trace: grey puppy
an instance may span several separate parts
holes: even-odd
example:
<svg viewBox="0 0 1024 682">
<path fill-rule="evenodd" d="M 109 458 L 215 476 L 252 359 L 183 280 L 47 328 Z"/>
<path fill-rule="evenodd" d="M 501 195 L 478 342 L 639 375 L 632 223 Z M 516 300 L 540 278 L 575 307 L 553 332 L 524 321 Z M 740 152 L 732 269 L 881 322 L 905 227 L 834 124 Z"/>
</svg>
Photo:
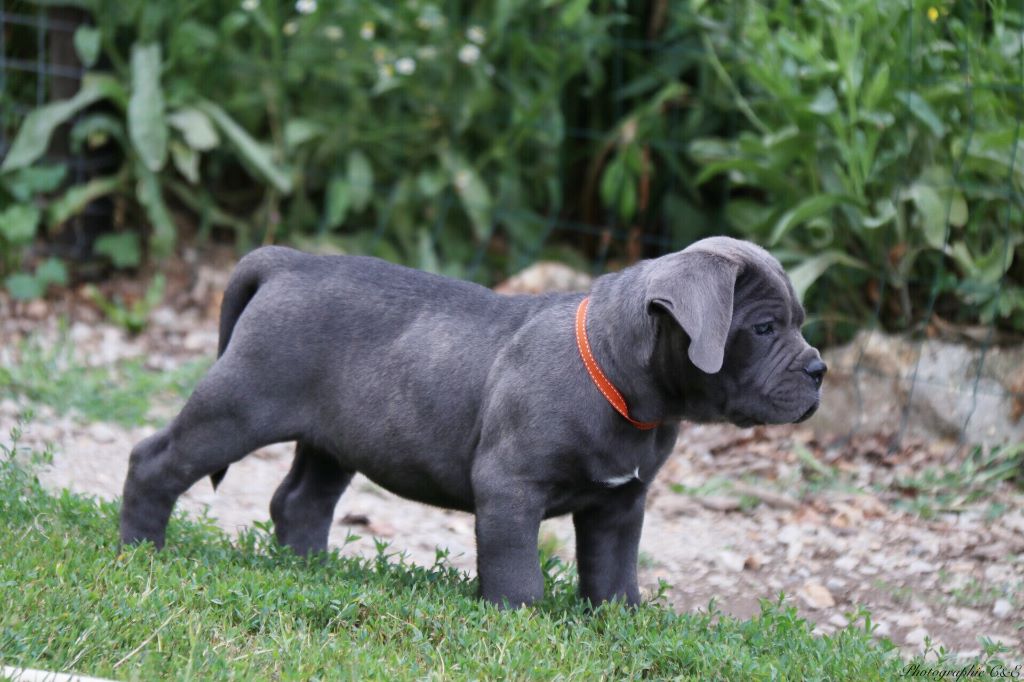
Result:
<svg viewBox="0 0 1024 682">
<path fill-rule="evenodd" d="M 596 279 L 584 309 L 578 294 L 506 297 L 479 286 L 363 257 L 322 257 L 278 247 L 261 248 L 241 260 L 225 293 L 220 322 L 219 357 L 173 422 L 133 448 L 123 496 L 120 539 L 126 543 L 148 540 L 161 547 L 175 500 L 204 475 L 218 482 L 228 466 L 264 444 L 297 440 L 294 464 L 272 498 L 270 510 L 278 540 L 301 554 L 325 550 L 335 505 L 356 471 L 405 498 L 474 513 L 481 595 L 496 604 L 528 604 L 543 596 L 543 579 L 537 556 L 538 526 L 543 518 L 572 513 L 575 526 L 580 595 L 594 603 L 615 599 L 639 602 L 636 568 L 646 490 L 675 443 L 680 419 L 746 425 L 803 421 L 816 410 L 825 364 L 800 333 L 805 314 L 780 264 L 763 249 L 747 242 L 717 237 Z"/>
</svg>

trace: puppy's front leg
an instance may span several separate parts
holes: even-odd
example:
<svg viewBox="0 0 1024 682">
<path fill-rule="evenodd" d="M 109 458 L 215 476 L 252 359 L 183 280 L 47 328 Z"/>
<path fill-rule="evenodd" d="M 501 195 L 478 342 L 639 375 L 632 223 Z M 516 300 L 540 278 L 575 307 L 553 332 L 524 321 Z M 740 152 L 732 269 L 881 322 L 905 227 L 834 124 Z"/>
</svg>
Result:
<svg viewBox="0 0 1024 682">
<path fill-rule="evenodd" d="M 541 496 L 513 485 L 505 488 L 495 485 L 483 490 L 475 487 L 476 511 L 476 532 L 478 564 L 481 597 L 493 603 L 515 607 L 533 602 L 543 597 L 544 585 L 538 554 L 538 531 L 543 512 L 543 500 Z"/>
<path fill-rule="evenodd" d="M 594 604 L 617 599 L 632 605 L 640 604 L 640 597 L 637 579 L 638 548 L 643 522 L 646 486 L 637 480 L 609 491 L 608 496 L 596 505 L 573 514 L 576 538 L 580 596 Z"/>
</svg>

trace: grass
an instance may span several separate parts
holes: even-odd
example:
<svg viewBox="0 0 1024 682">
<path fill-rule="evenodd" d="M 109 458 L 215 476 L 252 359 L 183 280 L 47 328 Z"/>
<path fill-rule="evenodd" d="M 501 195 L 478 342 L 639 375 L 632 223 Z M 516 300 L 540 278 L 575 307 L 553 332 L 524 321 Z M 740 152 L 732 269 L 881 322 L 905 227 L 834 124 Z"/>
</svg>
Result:
<svg viewBox="0 0 1024 682">
<path fill-rule="evenodd" d="M 189 395 L 197 382 L 209 367 L 212 359 L 189 361 L 174 371 L 162 372 L 147 369 L 141 359 L 123 361 L 113 366 L 86 366 L 76 355 L 64 329 L 57 344 L 49 345 L 39 337 L 31 337 L 20 343 L 14 355 L 17 361 L 0 367 L 0 394 L 18 395 L 33 403 L 48 405 L 60 414 L 76 410 L 88 421 L 107 421 L 132 426 L 149 422 L 153 399 L 167 398 L 182 399 Z"/>
<path fill-rule="evenodd" d="M 116 541 L 118 505 L 66 493 L 55 497 L 45 493 L 25 466 L 12 457 L 19 434 L 15 431 L 10 445 L 0 446 L 0 541 L 5 557 L 0 567 L 0 660 L 4 664 L 128 679 L 641 679 L 889 679 L 903 666 L 889 642 L 873 640 L 869 616 L 834 635 L 821 638 L 788 604 L 764 602 L 760 616 L 743 622 L 710 610 L 679 615 L 657 600 L 632 610 L 615 603 L 589 611 L 575 597 L 570 568 L 553 558 L 544 563 L 549 596 L 535 607 L 503 611 L 475 599 L 476 584 L 440 559 L 432 569 L 410 566 L 381 547 L 376 559 L 347 558 L 334 554 L 301 560 L 275 545 L 265 525 L 244 533 L 233 541 L 207 521 L 175 517 L 168 532 L 168 550 L 156 553 L 150 545 L 120 550 Z"/>
<path fill-rule="evenodd" d="M 926 519 L 933 518 L 942 513 L 955 513 L 988 500 L 1001 482 L 1013 482 L 1019 487 L 1024 483 L 1024 444 L 987 448 L 975 447 L 958 465 L 945 467 L 930 467 L 917 474 L 897 480 L 894 487 L 904 496 L 895 505 Z M 985 514 L 990 517 L 1006 511 L 1005 507 L 989 504 Z"/>
</svg>

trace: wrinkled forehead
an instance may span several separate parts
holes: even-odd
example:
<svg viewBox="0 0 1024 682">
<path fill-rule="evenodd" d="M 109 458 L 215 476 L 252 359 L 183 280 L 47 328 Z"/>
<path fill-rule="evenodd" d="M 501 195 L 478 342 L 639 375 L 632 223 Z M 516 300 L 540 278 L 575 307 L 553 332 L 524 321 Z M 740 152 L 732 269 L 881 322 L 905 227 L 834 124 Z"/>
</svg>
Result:
<svg viewBox="0 0 1024 682">
<path fill-rule="evenodd" d="M 741 306 L 770 315 L 777 319 L 790 321 L 799 327 L 803 324 L 805 317 L 804 310 L 788 276 L 777 259 L 766 252 L 759 253 L 753 252 L 745 255 L 737 285 L 736 307 L 738 313 Z"/>
<path fill-rule="evenodd" d="M 787 275 L 779 262 L 770 252 L 751 242 L 723 237 L 712 237 L 697 242 L 690 246 L 687 251 L 705 251 L 734 262 L 740 265 L 740 274 L 737 284 L 734 315 L 750 309 L 773 313 L 775 317 L 794 321 L 798 325 L 802 325 L 805 318 L 804 310 Z"/>
</svg>

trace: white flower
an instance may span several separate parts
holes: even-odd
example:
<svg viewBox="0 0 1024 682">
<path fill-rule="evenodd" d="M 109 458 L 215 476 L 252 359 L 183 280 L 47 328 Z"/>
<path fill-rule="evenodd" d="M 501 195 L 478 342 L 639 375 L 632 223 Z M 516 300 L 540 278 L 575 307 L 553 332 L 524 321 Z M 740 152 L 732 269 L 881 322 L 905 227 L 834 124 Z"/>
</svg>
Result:
<svg viewBox="0 0 1024 682">
<path fill-rule="evenodd" d="M 455 174 L 454 183 L 457 191 L 461 193 L 467 189 L 472 181 L 472 176 L 470 172 L 465 170 L 460 170 Z"/>
<path fill-rule="evenodd" d="M 259 0 L 242 0 L 241 5 L 242 9 L 249 12 L 252 12 L 258 9 L 260 3 Z"/>
<path fill-rule="evenodd" d="M 295 6 L 296 10 L 301 14 L 310 14 L 317 10 L 317 0 L 297 0 Z"/>
<path fill-rule="evenodd" d="M 470 65 L 476 62 L 479 58 L 481 53 L 479 47 L 474 44 L 465 44 L 458 50 L 458 59 L 465 64 Z"/>
<path fill-rule="evenodd" d="M 469 27 L 466 34 L 470 41 L 479 45 L 484 43 L 486 37 L 486 33 L 484 29 L 477 25 Z"/>
<path fill-rule="evenodd" d="M 409 57 L 404 57 L 399 59 L 395 63 L 395 69 L 398 74 L 405 75 L 410 75 L 416 71 L 416 61 Z"/>
<path fill-rule="evenodd" d="M 365 40 L 372 40 L 375 36 L 375 25 L 372 21 L 367 21 L 362 24 L 360 31 L 360 36 Z"/>
<path fill-rule="evenodd" d="M 283 25 L 283 33 L 287 36 L 291 36 L 295 34 L 298 29 L 298 24 L 294 21 L 289 21 Z"/>
<path fill-rule="evenodd" d="M 344 31 L 340 26 L 330 25 L 323 28 L 323 33 L 330 41 L 336 41 L 341 40 L 344 36 Z"/>
<path fill-rule="evenodd" d="M 390 64 L 386 64 L 378 66 L 378 80 L 382 82 L 387 82 L 392 80 L 394 76 L 394 67 Z"/>
</svg>

